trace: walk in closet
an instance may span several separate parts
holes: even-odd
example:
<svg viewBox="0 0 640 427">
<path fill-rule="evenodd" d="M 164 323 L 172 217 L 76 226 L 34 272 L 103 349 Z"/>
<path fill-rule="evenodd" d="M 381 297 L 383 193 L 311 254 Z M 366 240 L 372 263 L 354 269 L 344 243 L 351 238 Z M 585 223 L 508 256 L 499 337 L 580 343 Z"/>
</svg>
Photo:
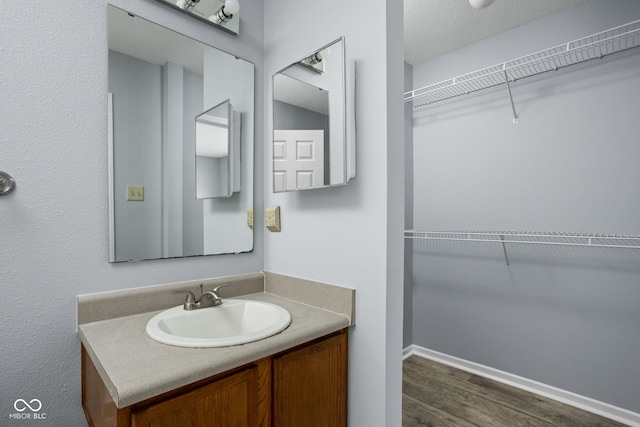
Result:
<svg viewBox="0 0 640 427">
<path fill-rule="evenodd" d="M 640 2 L 629 0 L 587 0 L 563 10 L 413 66 L 413 88 L 405 93 L 405 102 L 412 107 L 412 134 L 411 197 L 412 222 L 406 228 L 411 299 L 406 321 L 414 346 L 488 366 L 640 414 L 640 396 L 637 392 L 640 348 L 640 202 Z"/>
</svg>

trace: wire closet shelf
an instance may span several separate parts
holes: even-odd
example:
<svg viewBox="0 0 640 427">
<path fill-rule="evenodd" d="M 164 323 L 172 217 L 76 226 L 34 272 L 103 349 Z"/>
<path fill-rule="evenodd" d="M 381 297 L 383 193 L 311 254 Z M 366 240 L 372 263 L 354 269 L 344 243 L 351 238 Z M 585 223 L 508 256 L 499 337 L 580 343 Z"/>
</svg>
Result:
<svg viewBox="0 0 640 427">
<path fill-rule="evenodd" d="M 632 22 L 573 41 L 505 62 L 420 88 L 405 93 L 404 98 L 405 102 L 413 101 L 414 109 L 430 104 L 504 84 L 509 88 L 509 83 L 517 80 L 555 70 L 640 46 L 640 19 Z"/>
<path fill-rule="evenodd" d="M 532 244 L 599 247 L 604 248 L 617 248 L 640 249 L 640 236 L 587 233 L 534 232 L 506 231 L 477 231 L 473 230 L 451 231 L 435 231 L 405 230 L 404 235 L 405 239 L 440 240 L 474 242 L 491 242 L 505 244 Z"/>
</svg>

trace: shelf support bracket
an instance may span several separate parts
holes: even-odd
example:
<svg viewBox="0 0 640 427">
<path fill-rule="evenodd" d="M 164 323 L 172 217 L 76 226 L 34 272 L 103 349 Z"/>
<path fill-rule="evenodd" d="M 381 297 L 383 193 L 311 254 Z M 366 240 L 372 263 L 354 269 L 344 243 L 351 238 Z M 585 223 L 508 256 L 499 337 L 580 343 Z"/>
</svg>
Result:
<svg viewBox="0 0 640 427">
<path fill-rule="evenodd" d="M 508 266 L 510 265 L 506 247 L 504 237 L 504 235 L 500 235 L 503 251 L 506 264 Z"/>
<path fill-rule="evenodd" d="M 504 69 L 504 63 L 503 66 L 503 70 L 505 79 L 505 83 L 507 88 L 509 97 L 511 104 L 513 115 L 513 124 L 518 124 L 518 117 L 515 108 L 514 104 L 508 76 L 506 69 Z"/>
</svg>

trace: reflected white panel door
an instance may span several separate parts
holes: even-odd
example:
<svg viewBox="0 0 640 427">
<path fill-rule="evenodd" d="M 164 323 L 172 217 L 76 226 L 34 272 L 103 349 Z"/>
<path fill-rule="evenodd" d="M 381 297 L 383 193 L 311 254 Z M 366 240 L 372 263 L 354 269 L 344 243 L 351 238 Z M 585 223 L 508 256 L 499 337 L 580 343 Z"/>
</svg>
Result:
<svg viewBox="0 0 640 427">
<path fill-rule="evenodd" d="M 300 190 L 324 186 L 324 130 L 274 130 L 274 192 Z"/>
</svg>

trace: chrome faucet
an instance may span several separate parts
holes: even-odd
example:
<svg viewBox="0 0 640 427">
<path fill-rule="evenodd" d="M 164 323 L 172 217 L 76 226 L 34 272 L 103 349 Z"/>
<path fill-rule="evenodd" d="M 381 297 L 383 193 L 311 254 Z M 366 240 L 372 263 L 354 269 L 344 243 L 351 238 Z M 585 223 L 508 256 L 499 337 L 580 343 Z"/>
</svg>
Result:
<svg viewBox="0 0 640 427">
<path fill-rule="evenodd" d="M 174 294 L 184 293 L 187 295 L 184 305 L 184 310 L 193 310 L 220 305 L 224 302 L 218 292 L 220 288 L 225 287 L 230 285 L 230 282 L 216 287 L 213 290 L 203 291 L 203 285 L 200 283 L 201 295 L 199 299 L 196 298 L 193 292 L 185 290 L 175 290 L 171 292 Z"/>
</svg>

